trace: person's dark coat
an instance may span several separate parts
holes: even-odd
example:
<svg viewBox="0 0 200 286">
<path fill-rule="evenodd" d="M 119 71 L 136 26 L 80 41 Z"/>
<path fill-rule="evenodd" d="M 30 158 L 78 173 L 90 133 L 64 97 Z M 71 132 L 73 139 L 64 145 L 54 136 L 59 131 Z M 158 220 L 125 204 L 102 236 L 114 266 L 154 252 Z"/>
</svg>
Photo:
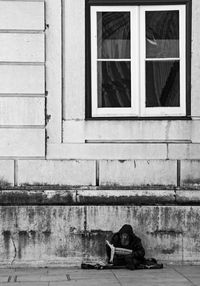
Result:
<svg viewBox="0 0 200 286">
<path fill-rule="evenodd" d="M 130 269 L 135 269 L 139 265 L 144 262 L 145 258 L 145 251 L 142 245 L 141 240 L 141 239 L 134 234 L 131 226 L 127 224 L 126 224 L 116 233 L 114 233 L 111 239 L 110 243 L 114 245 L 114 247 L 124 248 L 133 250 L 131 251 L 133 252 L 129 255 L 124 256 L 122 255 L 114 255 L 113 264 L 116 266 L 125 266 Z M 125 246 L 122 246 L 120 237 L 122 233 L 127 233 L 129 236 L 129 244 Z M 108 259 L 110 259 L 110 249 L 107 245 L 106 248 Z"/>
</svg>

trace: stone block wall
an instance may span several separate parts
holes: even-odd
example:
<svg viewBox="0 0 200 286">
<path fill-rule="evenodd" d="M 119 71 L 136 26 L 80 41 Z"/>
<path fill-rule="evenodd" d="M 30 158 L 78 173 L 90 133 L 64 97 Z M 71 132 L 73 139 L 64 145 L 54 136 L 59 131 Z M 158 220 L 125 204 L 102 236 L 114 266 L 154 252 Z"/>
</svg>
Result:
<svg viewBox="0 0 200 286">
<path fill-rule="evenodd" d="M 134 160 L 0 160 L 0 185 L 2 189 L 24 186 L 42 186 L 45 188 L 49 187 L 50 189 L 72 187 L 100 187 L 104 188 L 107 187 L 115 189 L 122 187 L 131 189 L 132 188 L 162 188 L 167 189 L 181 188 L 198 189 L 200 185 L 200 160 L 139 160 Z"/>
</svg>

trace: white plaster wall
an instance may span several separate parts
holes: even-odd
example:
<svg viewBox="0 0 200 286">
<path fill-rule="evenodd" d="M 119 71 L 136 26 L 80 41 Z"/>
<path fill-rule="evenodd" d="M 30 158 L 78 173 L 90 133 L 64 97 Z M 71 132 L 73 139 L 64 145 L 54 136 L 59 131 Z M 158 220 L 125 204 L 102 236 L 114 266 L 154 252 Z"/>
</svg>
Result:
<svg viewBox="0 0 200 286">
<path fill-rule="evenodd" d="M 46 4 L 46 23 L 52 28 L 45 31 L 47 48 L 46 61 L 46 87 L 44 79 L 44 37 L 43 33 L 44 25 L 44 6 L 42 2 L 29 2 L 15 2 L 3 1 L 1 6 L 10 17 L 2 17 L 2 28 L 13 29 L 11 18 L 14 7 L 18 12 L 16 20 L 17 29 L 36 29 L 37 33 L 32 35 L 19 33 L 17 37 L 10 32 L 0 34 L 4 46 L 13 41 L 17 44 L 14 50 L 2 48 L 0 52 L 0 61 L 10 60 L 9 65 L 1 65 L 2 81 L 0 92 L 0 101 L 2 110 L 0 120 L 2 140 L 0 154 L 3 159 L 36 159 L 45 155 L 45 123 L 44 116 L 45 102 L 44 98 L 45 86 L 47 90 L 47 114 L 52 115 L 46 127 L 47 135 L 47 144 L 46 157 L 50 160 L 45 163 L 45 168 L 55 169 L 50 164 L 51 159 L 61 160 L 66 159 L 102 160 L 157 159 L 176 160 L 199 159 L 200 141 L 200 96 L 199 89 L 200 67 L 199 62 L 200 54 L 199 50 L 200 40 L 198 28 L 200 24 L 200 5 L 198 0 L 193 0 L 192 31 L 192 116 L 194 120 L 190 121 L 182 120 L 155 120 L 151 121 L 127 120 L 123 121 L 109 120 L 88 121 L 84 120 L 85 110 L 85 4 L 82 0 L 69 0 L 63 1 L 63 11 L 61 11 L 61 3 L 56 0 L 48 0 Z M 27 19 L 19 16 L 22 10 L 27 8 L 30 14 L 32 5 L 39 5 L 40 9 L 33 9 L 32 17 L 29 24 Z M 63 102 L 61 107 L 61 61 L 63 55 L 64 79 Z M 28 36 L 34 44 L 28 44 L 32 49 L 22 56 L 19 52 L 21 47 L 26 48 Z M 61 12 L 63 12 L 63 32 L 64 40 L 63 44 L 64 54 L 61 54 Z M 49 51 L 49 47 L 53 47 L 52 42 L 56 42 L 56 53 L 52 59 L 53 50 Z M 33 183 L 30 174 L 24 170 L 26 181 Z M 61 132 L 61 110 L 63 106 L 63 128 Z M 22 65 L 16 65 L 11 61 L 22 60 Z M 24 65 L 24 62 L 33 61 L 37 65 Z M 36 38 L 38 38 L 38 52 L 32 47 L 36 46 Z M 63 180 L 56 179 L 57 184 L 66 184 Z M 54 182 L 46 176 L 45 183 Z M 65 167 L 68 163 L 66 161 L 59 164 Z M 114 178 L 115 167 L 110 176 Z M 160 170 L 159 163 L 154 170 Z M 34 20 L 39 16 L 38 25 Z M 13 77 L 16 84 L 13 85 Z"/>
<path fill-rule="evenodd" d="M 196 117 L 200 117 L 200 80 L 199 82 L 200 74 L 200 48 L 199 50 L 200 42 L 200 35 L 199 31 L 200 23 L 200 2 L 197 0 L 193 0 L 192 3 L 192 77 L 191 75 L 192 80 L 191 83 L 192 87 L 191 100 L 192 116 Z"/>
<path fill-rule="evenodd" d="M 1 139 L 0 146 L 0 155 L 1 159 L 33 157 L 36 158 L 45 156 L 45 62 L 45 26 L 45 17 L 44 1 L 0 1 L 0 40 L 1 44 L 0 53 L 0 135 Z"/>
<path fill-rule="evenodd" d="M 95 162 L 90 160 L 84 161 L 61 160 L 57 161 L 39 160 L 32 160 L 28 161 L 26 160 L 22 160 L 18 162 L 18 181 L 19 185 L 24 185 L 28 184 L 35 185 L 72 185 L 76 186 L 81 185 L 95 185 Z"/>
<path fill-rule="evenodd" d="M 169 185 L 173 186 L 177 184 L 177 162 L 172 160 L 144 160 L 122 161 L 111 161 L 105 160 L 107 161 L 100 161 L 99 175 L 100 185 L 106 185 L 137 186 L 150 185 L 148 186 L 157 185 Z"/>
<path fill-rule="evenodd" d="M 85 101 L 85 1 L 81 0 L 65 0 L 64 3 L 64 63 L 64 84 L 63 113 L 64 119 L 83 120 L 85 115 L 85 109 L 84 105 Z"/>
</svg>

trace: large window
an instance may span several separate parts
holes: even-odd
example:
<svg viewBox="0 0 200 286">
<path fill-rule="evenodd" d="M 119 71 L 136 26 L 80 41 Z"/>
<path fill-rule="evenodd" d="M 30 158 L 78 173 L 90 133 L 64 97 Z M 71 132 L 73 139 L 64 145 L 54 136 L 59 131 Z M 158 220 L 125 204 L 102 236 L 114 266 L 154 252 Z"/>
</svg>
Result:
<svg viewBox="0 0 200 286">
<path fill-rule="evenodd" d="M 138 6 L 123 5 L 90 6 L 90 49 L 91 53 L 90 64 L 91 71 L 90 76 L 91 97 L 90 101 L 91 107 L 91 117 L 139 117 L 154 116 L 158 117 L 175 116 L 186 116 L 186 17 L 186 5 L 142 5 Z"/>
</svg>

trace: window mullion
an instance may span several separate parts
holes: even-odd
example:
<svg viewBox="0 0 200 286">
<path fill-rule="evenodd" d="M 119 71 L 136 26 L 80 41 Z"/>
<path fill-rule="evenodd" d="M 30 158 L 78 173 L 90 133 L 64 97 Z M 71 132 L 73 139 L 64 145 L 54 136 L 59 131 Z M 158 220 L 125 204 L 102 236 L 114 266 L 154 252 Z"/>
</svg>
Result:
<svg viewBox="0 0 200 286">
<path fill-rule="evenodd" d="M 139 46 L 138 42 L 139 36 L 139 6 L 134 6 L 136 7 L 132 7 L 131 12 L 131 101 L 132 105 L 133 115 L 138 116 L 139 114 Z"/>
<path fill-rule="evenodd" d="M 91 7 L 91 77 L 92 101 L 92 114 L 93 116 L 96 115 L 97 109 L 97 44 L 95 40 L 96 40 L 97 36 L 97 7 Z"/>
<path fill-rule="evenodd" d="M 180 21 L 179 19 L 180 27 L 180 40 L 179 44 L 180 54 L 180 92 L 181 96 L 180 99 L 181 109 L 183 113 L 186 113 L 186 48 L 185 50 L 186 42 L 186 21 L 185 6 L 180 6 Z"/>
<path fill-rule="evenodd" d="M 140 78 L 140 116 L 143 116 L 145 112 L 145 83 L 146 79 L 145 66 L 145 8 L 142 6 L 140 6 L 139 9 L 139 34 L 140 56 L 139 74 Z"/>
</svg>

